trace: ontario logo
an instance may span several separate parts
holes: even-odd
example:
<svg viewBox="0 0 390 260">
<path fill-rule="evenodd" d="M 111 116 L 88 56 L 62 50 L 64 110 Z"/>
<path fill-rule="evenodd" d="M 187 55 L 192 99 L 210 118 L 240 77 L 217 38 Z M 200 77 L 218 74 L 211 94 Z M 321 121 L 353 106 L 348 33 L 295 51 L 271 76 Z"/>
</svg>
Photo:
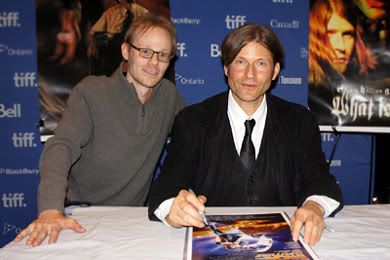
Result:
<svg viewBox="0 0 390 260">
<path fill-rule="evenodd" d="M 205 83 L 204 79 L 200 78 L 194 78 L 186 77 L 182 75 L 176 73 L 175 75 L 175 79 L 177 83 L 179 83 L 183 85 L 204 85 Z"/>
<path fill-rule="evenodd" d="M 18 227 L 12 224 L 8 223 L 5 222 L 3 226 L 3 230 L 2 234 L 5 235 L 9 233 L 10 232 L 17 234 L 21 232 L 21 228 Z"/>
<path fill-rule="evenodd" d="M 10 56 L 29 56 L 33 54 L 33 51 L 30 49 L 17 49 L 11 48 L 8 46 L 4 44 L 0 43 L 0 54 L 4 54 Z"/>
</svg>

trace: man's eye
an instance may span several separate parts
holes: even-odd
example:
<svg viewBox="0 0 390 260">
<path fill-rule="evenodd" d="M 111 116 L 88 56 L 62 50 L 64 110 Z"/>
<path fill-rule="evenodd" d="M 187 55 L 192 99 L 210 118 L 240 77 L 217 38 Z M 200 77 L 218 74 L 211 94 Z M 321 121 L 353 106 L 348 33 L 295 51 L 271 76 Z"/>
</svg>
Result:
<svg viewBox="0 0 390 260">
<path fill-rule="evenodd" d="M 165 57 L 163 58 L 169 57 L 169 53 L 164 52 L 160 52 L 159 56 L 160 54 L 160 57 Z"/>
<path fill-rule="evenodd" d="M 267 66 L 267 63 L 263 61 L 259 61 L 255 64 L 260 67 L 263 67 Z"/>
<path fill-rule="evenodd" d="M 245 61 L 240 59 L 238 59 L 238 61 L 237 59 L 235 63 L 238 65 L 244 65 L 245 63 Z"/>
<path fill-rule="evenodd" d="M 149 56 L 151 54 L 151 50 L 149 49 L 141 49 L 141 51 L 140 49 L 141 53 L 145 55 L 145 56 Z"/>
</svg>

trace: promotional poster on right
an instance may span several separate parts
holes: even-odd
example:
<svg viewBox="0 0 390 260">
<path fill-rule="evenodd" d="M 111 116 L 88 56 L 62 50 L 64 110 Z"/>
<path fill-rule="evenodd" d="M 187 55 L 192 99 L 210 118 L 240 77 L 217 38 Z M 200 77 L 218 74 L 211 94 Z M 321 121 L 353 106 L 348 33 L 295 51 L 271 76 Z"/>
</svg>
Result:
<svg viewBox="0 0 390 260">
<path fill-rule="evenodd" d="M 323 130 L 334 127 L 343 127 L 346 131 L 367 132 L 390 132 L 390 126 L 390 1 L 377 0 L 310 0 L 309 27 L 309 70 L 308 81 L 309 85 L 308 96 L 309 109 L 314 113 Z"/>
</svg>

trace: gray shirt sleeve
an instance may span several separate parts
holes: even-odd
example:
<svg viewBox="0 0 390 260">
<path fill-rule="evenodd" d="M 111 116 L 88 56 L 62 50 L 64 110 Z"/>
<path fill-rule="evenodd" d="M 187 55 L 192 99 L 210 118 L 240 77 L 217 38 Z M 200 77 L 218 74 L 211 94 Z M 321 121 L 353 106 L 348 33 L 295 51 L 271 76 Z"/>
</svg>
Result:
<svg viewBox="0 0 390 260">
<path fill-rule="evenodd" d="M 71 167 L 81 155 L 81 147 L 85 146 L 89 141 L 93 128 L 93 124 L 91 118 L 91 110 L 81 90 L 81 85 L 74 88 L 69 97 L 67 103 L 67 110 L 64 112 L 63 117 L 55 132 L 55 136 L 49 139 L 46 143 L 40 159 L 40 182 L 38 192 L 38 214 L 43 211 L 49 209 L 54 209 L 63 210 L 67 187 L 69 171 Z"/>
</svg>

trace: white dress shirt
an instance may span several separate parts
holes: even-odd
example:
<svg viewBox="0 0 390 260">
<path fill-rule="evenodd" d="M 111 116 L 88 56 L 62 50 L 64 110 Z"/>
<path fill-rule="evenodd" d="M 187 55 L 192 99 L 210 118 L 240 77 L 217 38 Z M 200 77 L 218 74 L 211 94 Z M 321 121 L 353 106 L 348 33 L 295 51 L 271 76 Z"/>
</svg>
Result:
<svg viewBox="0 0 390 260">
<path fill-rule="evenodd" d="M 241 148 L 242 144 L 245 134 L 245 121 L 248 120 L 254 119 L 256 123 L 252 131 L 251 139 L 254 145 L 256 158 L 258 156 L 261 144 L 261 142 L 264 130 L 267 112 L 266 96 L 264 96 L 263 100 L 259 107 L 253 114 L 254 115 L 249 116 L 244 112 L 234 99 L 231 91 L 229 91 L 228 102 L 228 107 L 227 112 L 237 153 L 240 155 Z"/>
<path fill-rule="evenodd" d="M 258 155 L 260 148 L 266 120 L 267 110 L 266 95 L 264 95 L 262 102 L 255 112 L 250 116 L 247 115 L 237 103 L 233 97 L 232 92 L 229 90 L 227 112 L 237 153 L 239 154 L 245 134 L 245 126 L 244 124 L 246 120 L 254 119 L 256 122 L 251 136 L 255 149 L 256 159 Z M 326 196 L 317 195 L 313 195 L 308 197 L 305 201 L 315 201 L 323 207 L 324 211 L 324 217 L 328 216 L 339 206 L 339 202 Z M 161 203 L 159 207 L 153 212 L 157 217 L 167 225 L 169 225 L 165 219 L 169 212 L 173 202 L 174 198 L 170 198 Z"/>
</svg>

